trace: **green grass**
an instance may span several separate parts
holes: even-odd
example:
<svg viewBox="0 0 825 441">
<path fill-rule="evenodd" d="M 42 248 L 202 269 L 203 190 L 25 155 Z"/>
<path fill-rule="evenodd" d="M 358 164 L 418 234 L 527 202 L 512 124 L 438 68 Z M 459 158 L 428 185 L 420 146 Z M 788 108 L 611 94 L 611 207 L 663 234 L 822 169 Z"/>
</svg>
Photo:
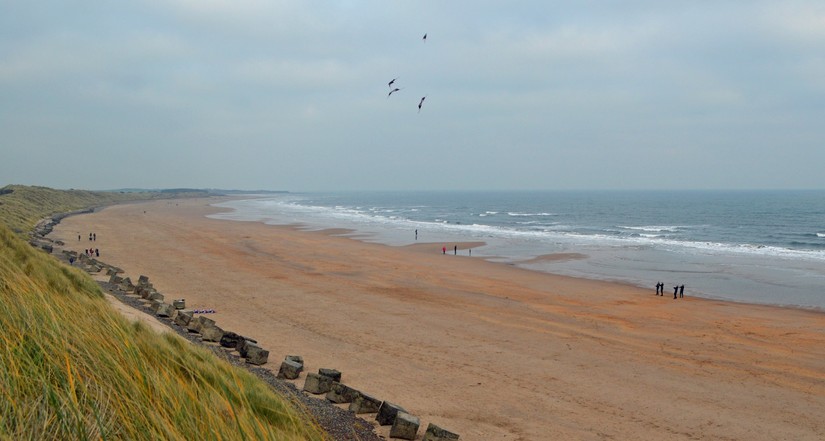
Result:
<svg viewBox="0 0 825 441">
<path fill-rule="evenodd" d="M 159 334 L 138 323 L 130 323 L 108 304 L 97 284 L 86 273 L 62 263 L 29 245 L 5 226 L 0 217 L 0 440 L 73 439 L 259 440 L 323 440 L 327 437 L 313 421 L 254 375 L 217 358 L 211 352 L 193 345 L 172 333 Z"/>
<path fill-rule="evenodd" d="M 80 190 L 58 190 L 45 187 L 14 185 L 8 185 L 0 189 L 0 220 L 18 234 L 30 231 L 40 219 L 57 214 L 114 203 L 141 200 L 191 196 L 206 196 L 208 192 L 195 190 L 137 192 L 100 192 Z"/>
</svg>

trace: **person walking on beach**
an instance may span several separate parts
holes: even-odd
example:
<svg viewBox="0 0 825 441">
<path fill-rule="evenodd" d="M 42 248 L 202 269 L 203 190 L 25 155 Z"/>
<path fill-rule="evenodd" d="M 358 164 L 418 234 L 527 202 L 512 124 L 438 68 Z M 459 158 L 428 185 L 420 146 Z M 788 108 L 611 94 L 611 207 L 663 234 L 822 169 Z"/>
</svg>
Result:
<svg viewBox="0 0 825 441">
<path fill-rule="evenodd" d="M 415 239 L 417 242 L 418 236 L 418 231 L 416 228 L 415 233 Z"/>
<path fill-rule="evenodd" d="M 682 298 L 684 297 L 684 288 L 685 288 L 684 284 L 681 284 L 679 290 L 679 297 Z"/>
<path fill-rule="evenodd" d="M 457 246 L 458 245 L 454 246 L 454 255 L 457 255 Z"/>
<path fill-rule="evenodd" d="M 658 296 L 660 293 L 661 286 L 661 282 L 657 282 L 656 287 L 656 295 Z"/>
<path fill-rule="evenodd" d="M 446 254 L 446 246 L 443 246 L 442 249 L 442 253 L 445 254 Z"/>
<path fill-rule="evenodd" d="M 674 299 L 677 299 L 677 291 L 678 293 L 679 286 L 674 286 Z"/>
</svg>

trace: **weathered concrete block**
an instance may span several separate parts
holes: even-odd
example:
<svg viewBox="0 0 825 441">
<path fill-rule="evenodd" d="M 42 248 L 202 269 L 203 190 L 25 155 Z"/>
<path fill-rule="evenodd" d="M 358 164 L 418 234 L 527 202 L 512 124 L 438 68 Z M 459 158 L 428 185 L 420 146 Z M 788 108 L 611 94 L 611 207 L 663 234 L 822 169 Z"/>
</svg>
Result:
<svg viewBox="0 0 825 441">
<path fill-rule="evenodd" d="M 393 424 L 396 418 L 397 412 L 407 412 L 405 409 L 398 405 L 385 401 L 381 405 L 376 416 L 376 420 L 380 425 L 384 426 Z"/>
<path fill-rule="evenodd" d="M 172 316 L 175 312 L 175 311 L 174 307 L 170 304 L 165 303 L 161 303 L 158 307 L 156 311 L 156 315 L 159 317 L 172 317 Z"/>
<path fill-rule="evenodd" d="M 313 394 L 324 394 L 330 391 L 334 380 L 330 377 L 314 373 L 308 373 L 304 385 L 303 390 Z"/>
<path fill-rule="evenodd" d="M 201 315 L 202 316 L 193 317 L 187 326 L 187 331 L 194 333 L 201 333 L 203 327 L 214 326 L 215 324 L 214 320 L 212 320 L 206 317 Z"/>
<path fill-rule="evenodd" d="M 277 377 L 284 379 L 297 379 L 303 370 L 303 365 L 296 362 L 288 359 L 283 361 L 279 369 Z"/>
<path fill-rule="evenodd" d="M 372 396 L 362 392 L 359 392 L 350 405 L 348 410 L 357 414 L 370 413 L 377 413 L 381 405 L 382 401 Z"/>
<path fill-rule="evenodd" d="M 267 363 L 269 352 L 268 350 L 265 350 L 255 344 L 249 344 L 248 347 L 246 361 L 251 364 L 258 365 L 262 365 Z"/>
<path fill-rule="evenodd" d="M 239 344 L 238 351 L 241 357 L 245 358 L 248 356 L 248 352 L 251 346 L 257 346 L 257 342 L 253 340 L 249 339 L 245 339 Z"/>
<path fill-rule="evenodd" d="M 147 299 L 151 301 L 154 300 L 158 300 L 162 302 L 164 301 L 164 295 L 156 291 L 152 291 L 147 297 Z"/>
<path fill-rule="evenodd" d="M 135 293 L 144 299 L 148 299 L 149 295 L 155 290 L 152 287 L 138 284 L 135 288 Z"/>
<path fill-rule="evenodd" d="M 330 378 L 332 378 L 332 380 L 340 383 L 341 381 L 342 376 L 341 372 L 335 369 L 321 368 L 320 368 L 318 373 L 321 375 L 326 376 Z"/>
<path fill-rule="evenodd" d="M 338 382 L 333 382 L 330 392 L 327 393 L 326 399 L 334 403 L 349 403 L 353 401 L 358 394 L 358 391 Z"/>
<path fill-rule="evenodd" d="M 145 286 L 149 284 L 149 280 L 148 276 L 142 275 L 140 275 L 138 281 L 138 286 Z"/>
<path fill-rule="evenodd" d="M 125 277 L 119 285 L 121 289 L 127 292 L 131 292 L 135 290 L 135 286 L 132 283 L 129 277 Z"/>
<path fill-rule="evenodd" d="M 419 418 L 405 412 L 401 411 L 397 413 L 397 414 L 390 431 L 389 438 L 397 438 L 409 440 L 414 440 L 420 426 L 420 422 Z"/>
<path fill-rule="evenodd" d="M 174 322 L 178 325 L 184 327 L 188 327 L 193 315 L 191 311 L 180 311 L 175 315 Z"/>
<path fill-rule="evenodd" d="M 257 343 L 257 341 L 253 339 L 245 337 L 241 337 L 241 338 L 238 342 L 236 348 L 239 352 L 243 353 L 244 349 L 244 346 L 248 343 L 258 344 Z"/>
<path fill-rule="evenodd" d="M 177 310 L 181 310 L 185 309 L 185 299 L 176 299 L 174 300 L 173 300 L 172 304 Z"/>
<path fill-rule="evenodd" d="M 162 300 L 152 300 L 150 303 L 149 307 L 152 312 L 156 314 L 161 304 L 162 305 L 163 304 Z"/>
<path fill-rule="evenodd" d="M 120 284 L 123 282 L 123 278 L 115 273 L 114 273 L 112 274 L 111 274 L 109 279 L 109 283 L 116 284 Z"/>
<path fill-rule="evenodd" d="M 236 333 L 232 332 L 225 332 L 223 336 L 221 337 L 220 342 L 220 346 L 228 348 L 236 349 L 238 344 L 243 338 L 243 337 Z"/>
<path fill-rule="evenodd" d="M 202 326 L 201 331 L 201 337 L 203 341 L 214 342 L 219 342 L 223 336 L 224 332 L 220 327 L 212 325 L 214 326 Z"/>
<path fill-rule="evenodd" d="M 459 435 L 444 429 L 432 423 L 431 422 L 428 426 L 422 441 L 448 441 L 459 440 Z"/>
<path fill-rule="evenodd" d="M 287 355 L 284 360 L 290 360 L 295 362 L 299 364 L 303 367 L 304 363 L 302 356 L 298 355 Z"/>
</svg>

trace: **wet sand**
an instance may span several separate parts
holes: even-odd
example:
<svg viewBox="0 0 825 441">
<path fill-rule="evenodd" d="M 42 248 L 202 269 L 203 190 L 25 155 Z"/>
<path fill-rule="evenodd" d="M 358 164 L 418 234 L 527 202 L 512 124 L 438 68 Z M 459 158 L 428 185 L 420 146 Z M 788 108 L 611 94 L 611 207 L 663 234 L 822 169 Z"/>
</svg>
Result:
<svg viewBox="0 0 825 441">
<path fill-rule="evenodd" d="M 691 298 L 674 300 L 672 295 L 654 296 L 653 280 L 649 289 L 544 274 L 451 252 L 454 248 L 478 244 L 437 243 L 398 247 L 359 242 L 342 231 L 305 232 L 293 227 L 208 219 L 205 214 L 219 211 L 207 205 L 218 200 L 197 199 L 121 205 L 63 220 L 50 237 L 65 240 L 68 249 L 100 248 L 101 260 L 123 268 L 133 280 L 144 273 L 167 298 L 186 298 L 188 308 L 214 308 L 218 313 L 209 315 L 223 328 L 256 338 L 270 353 L 269 367 L 276 370 L 285 354 L 303 355 L 308 373 L 323 367 L 341 369 L 345 384 L 402 406 L 422 420 L 422 430 L 431 422 L 460 434 L 462 440 L 697 440 L 825 440 L 825 313 Z M 98 234 L 95 242 L 87 241 L 90 231 Z"/>
</svg>

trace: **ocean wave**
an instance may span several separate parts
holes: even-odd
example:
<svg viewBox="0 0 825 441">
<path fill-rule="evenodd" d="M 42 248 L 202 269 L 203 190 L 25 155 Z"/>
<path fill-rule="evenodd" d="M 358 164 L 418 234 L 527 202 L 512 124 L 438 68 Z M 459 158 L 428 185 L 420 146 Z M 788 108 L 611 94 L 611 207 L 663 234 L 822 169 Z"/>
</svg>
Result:
<svg viewBox="0 0 825 441">
<path fill-rule="evenodd" d="M 557 214 L 553 213 L 541 212 L 543 213 L 529 213 L 511 212 L 506 213 L 510 216 L 515 217 L 540 217 L 553 216 L 557 216 Z"/>
<path fill-rule="evenodd" d="M 700 241 L 674 238 L 672 233 L 681 228 L 694 228 L 675 225 L 651 225 L 619 226 L 612 228 L 564 224 L 543 225 L 535 219 L 526 219 L 513 225 L 494 225 L 470 222 L 460 223 L 443 216 L 436 216 L 428 220 L 411 220 L 397 214 L 385 215 L 342 206 L 328 207 L 307 205 L 286 200 L 276 202 L 252 201 L 236 201 L 216 205 L 240 210 L 210 216 L 224 219 L 290 223 L 298 222 L 322 225 L 344 225 L 357 229 L 387 228 L 391 230 L 420 229 L 448 233 L 453 236 L 468 238 L 497 238 L 528 242 L 532 244 L 547 244 L 552 247 L 561 244 L 571 247 L 584 246 L 625 248 L 630 247 L 653 247 L 664 250 L 687 253 L 698 252 L 720 255 L 729 254 L 744 254 L 771 257 L 825 261 L 825 252 L 819 239 L 825 238 L 825 232 L 819 232 L 806 243 L 791 244 L 787 246 L 740 243 L 725 243 L 717 241 Z M 554 216 L 546 212 L 529 213 L 508 212 L 510 216 L 522 217 L 533 216 Z"/>
<path fill-rule="evenodd" d="M 677 226 L 623 226 L 619 225 L 618 228 L 637 231 L 654 232 L 676 232 L 683 227 Z"/>
</svg>

